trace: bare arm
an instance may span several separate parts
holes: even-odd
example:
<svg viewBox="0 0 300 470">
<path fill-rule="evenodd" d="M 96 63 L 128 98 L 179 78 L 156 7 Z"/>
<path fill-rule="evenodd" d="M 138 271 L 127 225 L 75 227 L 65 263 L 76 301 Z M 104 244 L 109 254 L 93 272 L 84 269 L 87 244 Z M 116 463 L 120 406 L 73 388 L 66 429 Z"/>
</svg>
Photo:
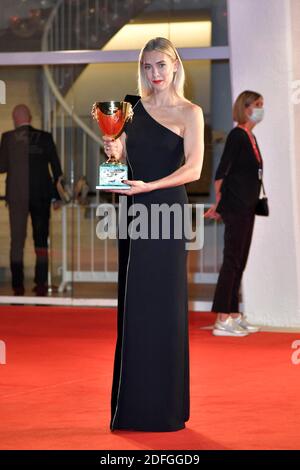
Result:
<svg viewBox="0 0 300 470">
<path fill-rule="evenodd" d="M 221 189 L 223 181 L 223 179 L 217 179 L 219 180 L 215 180 L 214 186 L 215 190 L 215 196 L 216 202 L 206 211 L 205 216 L 207 218 L 211 218 L 213 219 L 220 220 L 221 218 L 220 214 L 216 211 L 217 206 L 221 198 Z"/>
<path fill-rule="evenodd" d="M 200 107 L 194 105 L 186 111 L 186 120 L 187 124 L 184 135 L 184 147 L 185 161 L 184 165 L 166 177 L 147 183 L 137 180 L 129 181 L 131 180 L 123 181 L 131 186 L 131 190 L 117 190 L 111 191 L 122 194 L 131 195 L 143 192 L 149 192 L 154 190 L 178 186 L 194 181 L 200 178 L 203 163 L 204 145 L 204 123 L 202 111 Z M 126 152 L 126 146 L 125 141 L 126 135 L 123 133 L 120 139 L 109 145 L 109 150 L 105 152 L 109 155 L 111 152 L 119 158 Z M 104 141 L 109 141 L 105 137 Z"/>
</svg>

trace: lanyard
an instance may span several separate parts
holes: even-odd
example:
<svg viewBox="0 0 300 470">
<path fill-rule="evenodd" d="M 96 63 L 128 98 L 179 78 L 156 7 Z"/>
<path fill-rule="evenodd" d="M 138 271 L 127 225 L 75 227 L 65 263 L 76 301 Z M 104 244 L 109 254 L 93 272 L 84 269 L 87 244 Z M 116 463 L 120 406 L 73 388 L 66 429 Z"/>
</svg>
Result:
<svg viewBox="0 0 300 470">
<path fill-rule="evenodd" d="M 255 139 L 248 129 L 245 127 L 241 125 L 237 126 L 243 129 L 247 132 L 249 138 L 252 145 L 253 150 L 256 158 L 257 160 L 260 164 L 262 163 L 262 159 L 257 146 Z"/>
</svg>

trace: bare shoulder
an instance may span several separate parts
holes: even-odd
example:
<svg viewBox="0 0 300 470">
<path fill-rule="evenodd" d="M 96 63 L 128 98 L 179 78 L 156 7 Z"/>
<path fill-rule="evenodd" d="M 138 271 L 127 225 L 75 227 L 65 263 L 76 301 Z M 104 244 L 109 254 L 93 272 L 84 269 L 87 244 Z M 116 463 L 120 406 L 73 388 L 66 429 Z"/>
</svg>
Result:
<svg viewBox="0 0 300 470">
<path fill-rule="evenodd" d="M 198 127 L 203 128 L 203 123 L 204 121 L 202 108 L 198 105 L 186 100 L 186 102 L 182 104 L 181 117 L 184 122 L 184 134 L 187 135 L 186 133 L 189 131 L 193 133 L 195 128 L 199 129 L 200 128 Z"/>
<path fill-rule="evenodd" d="M 183 104 L 182 108 L 182 112 L 184 113 L 186 119 L 191 119 L 191 118 L 195 119 L 195 118 L 199 119 L 203 117 L 203 112 L 201 107 L 200 106 L 189 101 L 187 101 Z"/>
</svg>

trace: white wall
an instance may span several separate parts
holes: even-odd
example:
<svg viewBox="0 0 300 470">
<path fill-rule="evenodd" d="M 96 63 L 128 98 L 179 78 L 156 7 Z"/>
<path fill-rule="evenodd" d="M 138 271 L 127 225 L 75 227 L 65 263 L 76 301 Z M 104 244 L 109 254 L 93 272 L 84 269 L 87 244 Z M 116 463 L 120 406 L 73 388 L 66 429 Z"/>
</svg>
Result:
<svg viewBox="0 0 300 470">
<path fill-rule="evenodd" d="M 291 87 L 293 64 L 293 44 L 291 36 L 291 22 L 292 18 L 291 5 L 297 10 L 297 0 L 273 0 L 228 0 L 229 12 L 229 38 L 231 50 L 231 63 L 232 89 L 234 98 L 245 89 L 252 89 L 261 93 L 265 100 L 265 119 L 255 130 L 265 161 L 265 185 L 269 198 L 271 214 L 269 218 L 257 217 L 250 257 L 244 278 L 243 288 L 245 312 L 253 322 L 276 326 L 293 326 L 300 325 L 299 277 L 299 252 L 300 248 L 299 201 L 296 173 L 296 151 L 294 139 L 295 112 L 291 97 Z M 300 41 L 299 24 L 298 32 L 294 31 L 294 40 Z"/>
<path fill-rule="evenodd" d="M 296 197 L 298 201 L 298 207 L 300 207 L 300 134 L 299 129 L 300 131 L 300 4 L 299 0 L 291 0 L 291 20 L 292 42 L 293 47 L 292 56 L 292 83 L 294 83 L 294 88 L 292 87 L 293 92 L 292 101 L 293 102 L 294 126 L 293 130 L 294 132 L 295 160 L 296 169 L 295 172 L 295 181 Z M 298 230 L 299 225 L 295 228 Z"/>
</svg>

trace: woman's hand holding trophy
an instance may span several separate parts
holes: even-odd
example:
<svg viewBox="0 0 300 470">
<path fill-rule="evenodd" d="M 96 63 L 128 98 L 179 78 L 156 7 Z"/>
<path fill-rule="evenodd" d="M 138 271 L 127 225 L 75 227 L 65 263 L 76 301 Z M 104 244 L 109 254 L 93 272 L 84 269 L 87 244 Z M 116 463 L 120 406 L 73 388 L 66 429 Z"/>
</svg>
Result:
<svg viewBox="0 0 300 470">
<path fill-rule="evenodd" d="M 123 146 L 119 138 L 114 140 L 111 136 L 103 135 L 104 149 L 105 154 L 109 157 L 109 160 L 112 156 L 114 157 L 119 161 L 121 160 L 123 151 Z"/>
<path fill-rule="evenodd" d="M 103 134 L 104 150 L 106 154 L 109 158 L 106 162 L 101 164 L 99 170 L 99 185 L 95 188 L 105 190 L 117 190 L 130 189 L 130 186 L 121 181 L 128 180 L 128 168 L 126 164 L 120 162 L 123 150 L 121 141 L 117 138 L 122 134 L 126 122 L 132 118 L 133 114 L 132 107 L 130 103 L 124 101 L 120 102 L 112 101 L 106 102 L 95 102 L 92 108 L 92 116 L 97 122 L 99 127 Z"/>
</svg>

